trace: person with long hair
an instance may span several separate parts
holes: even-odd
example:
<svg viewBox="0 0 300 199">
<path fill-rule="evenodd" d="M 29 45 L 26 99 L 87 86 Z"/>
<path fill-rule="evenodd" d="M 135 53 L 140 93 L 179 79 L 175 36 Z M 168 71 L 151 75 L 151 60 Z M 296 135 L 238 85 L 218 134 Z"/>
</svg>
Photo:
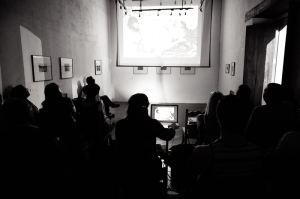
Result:
<svg viewBox="0 0 300 199">
<path fill-rule="evenodd" d="M 198 141 L 199 144 L 208 144 L 219 138 L 220 134 L 220 129 L 216 114 L 216 109 L 217 105 L 219 102 L 224 96 L 221 92 L 217 91 L 215 91 L 210 93 L 210 97 L 205 110 L 205 113 L 197 116 L 197 129 L 199 134 L 197 135 L 199 136 Z"/>
</svg>

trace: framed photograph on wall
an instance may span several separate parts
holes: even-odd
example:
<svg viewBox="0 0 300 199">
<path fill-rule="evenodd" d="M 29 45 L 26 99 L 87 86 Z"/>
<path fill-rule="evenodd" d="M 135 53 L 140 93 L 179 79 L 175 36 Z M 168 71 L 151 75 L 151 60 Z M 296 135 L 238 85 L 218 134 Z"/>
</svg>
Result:
<svg viewBox="0 0 300 199">
<path fill-rule="evenodd" d="M 102 73 L 102 64 L 101 60 L 95 60 L 95 75 L 101 75 Z"/>
<path fill-rule="evenodd" d="M 157 74 L 171 74 L 171 67 L 161 66 L 163 67 L 156 67 L 156 70 Z"/>
<path fill-rule="evenodd" d="M 232 62 L 231 65 L 231 76 L 234 76 L 235 74 L 235 62 Z"/>
<path fill-rule="evenodd" d="M 36 82 L 41 81 L 45 81 L 52 80 L 52 66 L 51 57 L 44 56 L 32 55 L 32 61 L 33 77 L 33 81 Z"/>
<path fill-rule="evenodd" d="M 181 67 L 180 70 L 180 74 L 195 74 L 195 68 L 193 67 Z"/>
<path fill-rule="evenodd" d="M 227 73 L 227 75 L 230 71 L 230 64 L 226 64 L 225 67 L 225 73 Z"/>
<path fill-rule="evenodd" d="M 147 74 L 148 72 L 148 67 L 139 66 L 137 67 L 133 67 L 133 74 Z"/>
<path fill-rule="evenodd" d="M 64 79 L 73 78 L 73 60 L 70 58 L 59 58 L 60 62 L 60 73 L 61 79 Z"/>
</svg>

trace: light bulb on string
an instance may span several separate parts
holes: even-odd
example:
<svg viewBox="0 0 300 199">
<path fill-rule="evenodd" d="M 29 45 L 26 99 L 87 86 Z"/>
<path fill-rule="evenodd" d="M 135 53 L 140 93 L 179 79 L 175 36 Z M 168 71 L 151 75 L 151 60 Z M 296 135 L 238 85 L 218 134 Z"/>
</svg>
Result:
<svg viewBox="0 0 300 199">
<path fill-rule="evenodd" d="M 122 6 L 120 6 L 120 9 L 122 9 Z"/>
<path fill-rule="evenodd" d="M 157 16 L 159 16 L 159 12 L 158 10 Z"/>
<path fill-rule="evenodd" d="M 193 1 L 191 0 L 191 4 L 193 4 Z"/>
<path fill-rule="evenodd" d="M 176 6 L 176 0 L 175 1 L 174 5 L 175 4 Z"/>
<path fill-rule="evenodd" d="M 140 13 L 139 12 L 139 17 L 141 17 Z"/>
<path fill-rule="evenodd" d="M 170 15 L 172 16 L 172 10 Z"/>
<path fill-rule="evenodd" d="M 184 2 L 184 4 L 186 4 L 186 0 Z"/>
<path fill-rule="evenodd" d="M 125 15 L 127 15 L 127 11 L 125 11 Z"/>
</svg>

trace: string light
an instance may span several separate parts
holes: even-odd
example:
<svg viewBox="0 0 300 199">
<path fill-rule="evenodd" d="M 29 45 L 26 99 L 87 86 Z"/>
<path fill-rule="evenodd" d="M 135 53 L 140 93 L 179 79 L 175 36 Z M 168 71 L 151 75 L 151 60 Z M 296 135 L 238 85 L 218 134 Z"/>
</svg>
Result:
<svg viewBox="0 0 300 199">
<path fill-rule="evenodd" d="M 161 10 L 171 10 L 170 16 L 172 16 L 174 10 L 180 10 L 178 14 L 180 15 L 178 16 L 182 16 L 184 11 L 184 15 L 187 15 L 186 12 L 191 9 L 194 9 L 190 7 L 186 7 L 184 8 L 183 6 L 185 4 L 186 4 L 186 0 L 182 0 L 182 6 L 183 7 L 179 8 L 165 8 Z M 158 11 L 157 16 L 159 16 L 161 9 L 142 9 L 142 0 L 140 0 L 140 7 L 138 11 L 138 9 L 134 9 L 131 11 L 135 12 L 150 11 Z M 125 6 L 125 1 L 127 0 L 123 0 L 123 2 L 122 4 L 122 0 L 118 0 L 118 2 L 121 4 L 120 7 L 121 10 L 124 6 L 125 14 L 126 16 L 127 14 L 127 8 Z M 174 0 L 174 4 L 176 5 L 177 4 L 177 0 Z M 160 5 L 162 5 L 162 0 L 160 0 Z M 200 12 L 202 9 L 199 5 Z M 203 1 L 205 0 L 201 0 L 201 3 L 205 2 Z M 193 4 L 193 1 L 191 0 L 191 4 Z M 141 15 L 139 12 L 139 17 L 141 17 Z M 175 14 L 177 13 L 176 11 Z"/>
</svg>

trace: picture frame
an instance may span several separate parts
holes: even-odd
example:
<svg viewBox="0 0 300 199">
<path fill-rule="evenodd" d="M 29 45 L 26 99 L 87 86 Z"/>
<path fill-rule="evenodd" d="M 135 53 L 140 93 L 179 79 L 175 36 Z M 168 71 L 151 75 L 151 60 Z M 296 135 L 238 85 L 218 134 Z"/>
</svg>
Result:
<svg viewBox="0 0 300 199">
<path fill-rule="evenodd" d="M 231 65 L 230 69 L 231 73 L 231 76 L 235 76 L 235 62 L 232 62 Z"/>
<path fill-rule="evenodd" d="M 100 60 L 96 60 L 94 61 L 95 65 L 95 75 L 101 75 L 102 73 L 102 61 Z"/>
<path fill-rule="evenodd" d="M 163 66 L 161 67 L 156 67 L 156 70 L 157 74 L 171 74 L 171 67 Z"/>
<path fill-rule="evenodd" d="M 193 67 L 180 67 L 180 74 L 195 74 L 195 68 Z"/>
<path fill-rule="evenodd" d="M 225 64 L 225 72 L 227 75 L 230 71 L 230 64 Z"/>
<path fill-rule="evenodd" d="M 60 75 L 61 79 L 66 79 L 73 78 L 73 59 L 69 58 L 65 58 L 61 57 L 59 58 L 60 66 Z"/>
<path fill-rule="evenodd" d="M 148 74 L 148 67 L 140 66 L 136 67 L 133 67 L 133 74 Z"/>
<path fill-rule="evenodd" d="M 35 82 L 44 81 L 48 81 L 53 79 L 52 70 L 52 65 L 51 58 L 50 56 L 32 55 L 32 63 L 33 77 L 33 81 Z"/>
</svg>

